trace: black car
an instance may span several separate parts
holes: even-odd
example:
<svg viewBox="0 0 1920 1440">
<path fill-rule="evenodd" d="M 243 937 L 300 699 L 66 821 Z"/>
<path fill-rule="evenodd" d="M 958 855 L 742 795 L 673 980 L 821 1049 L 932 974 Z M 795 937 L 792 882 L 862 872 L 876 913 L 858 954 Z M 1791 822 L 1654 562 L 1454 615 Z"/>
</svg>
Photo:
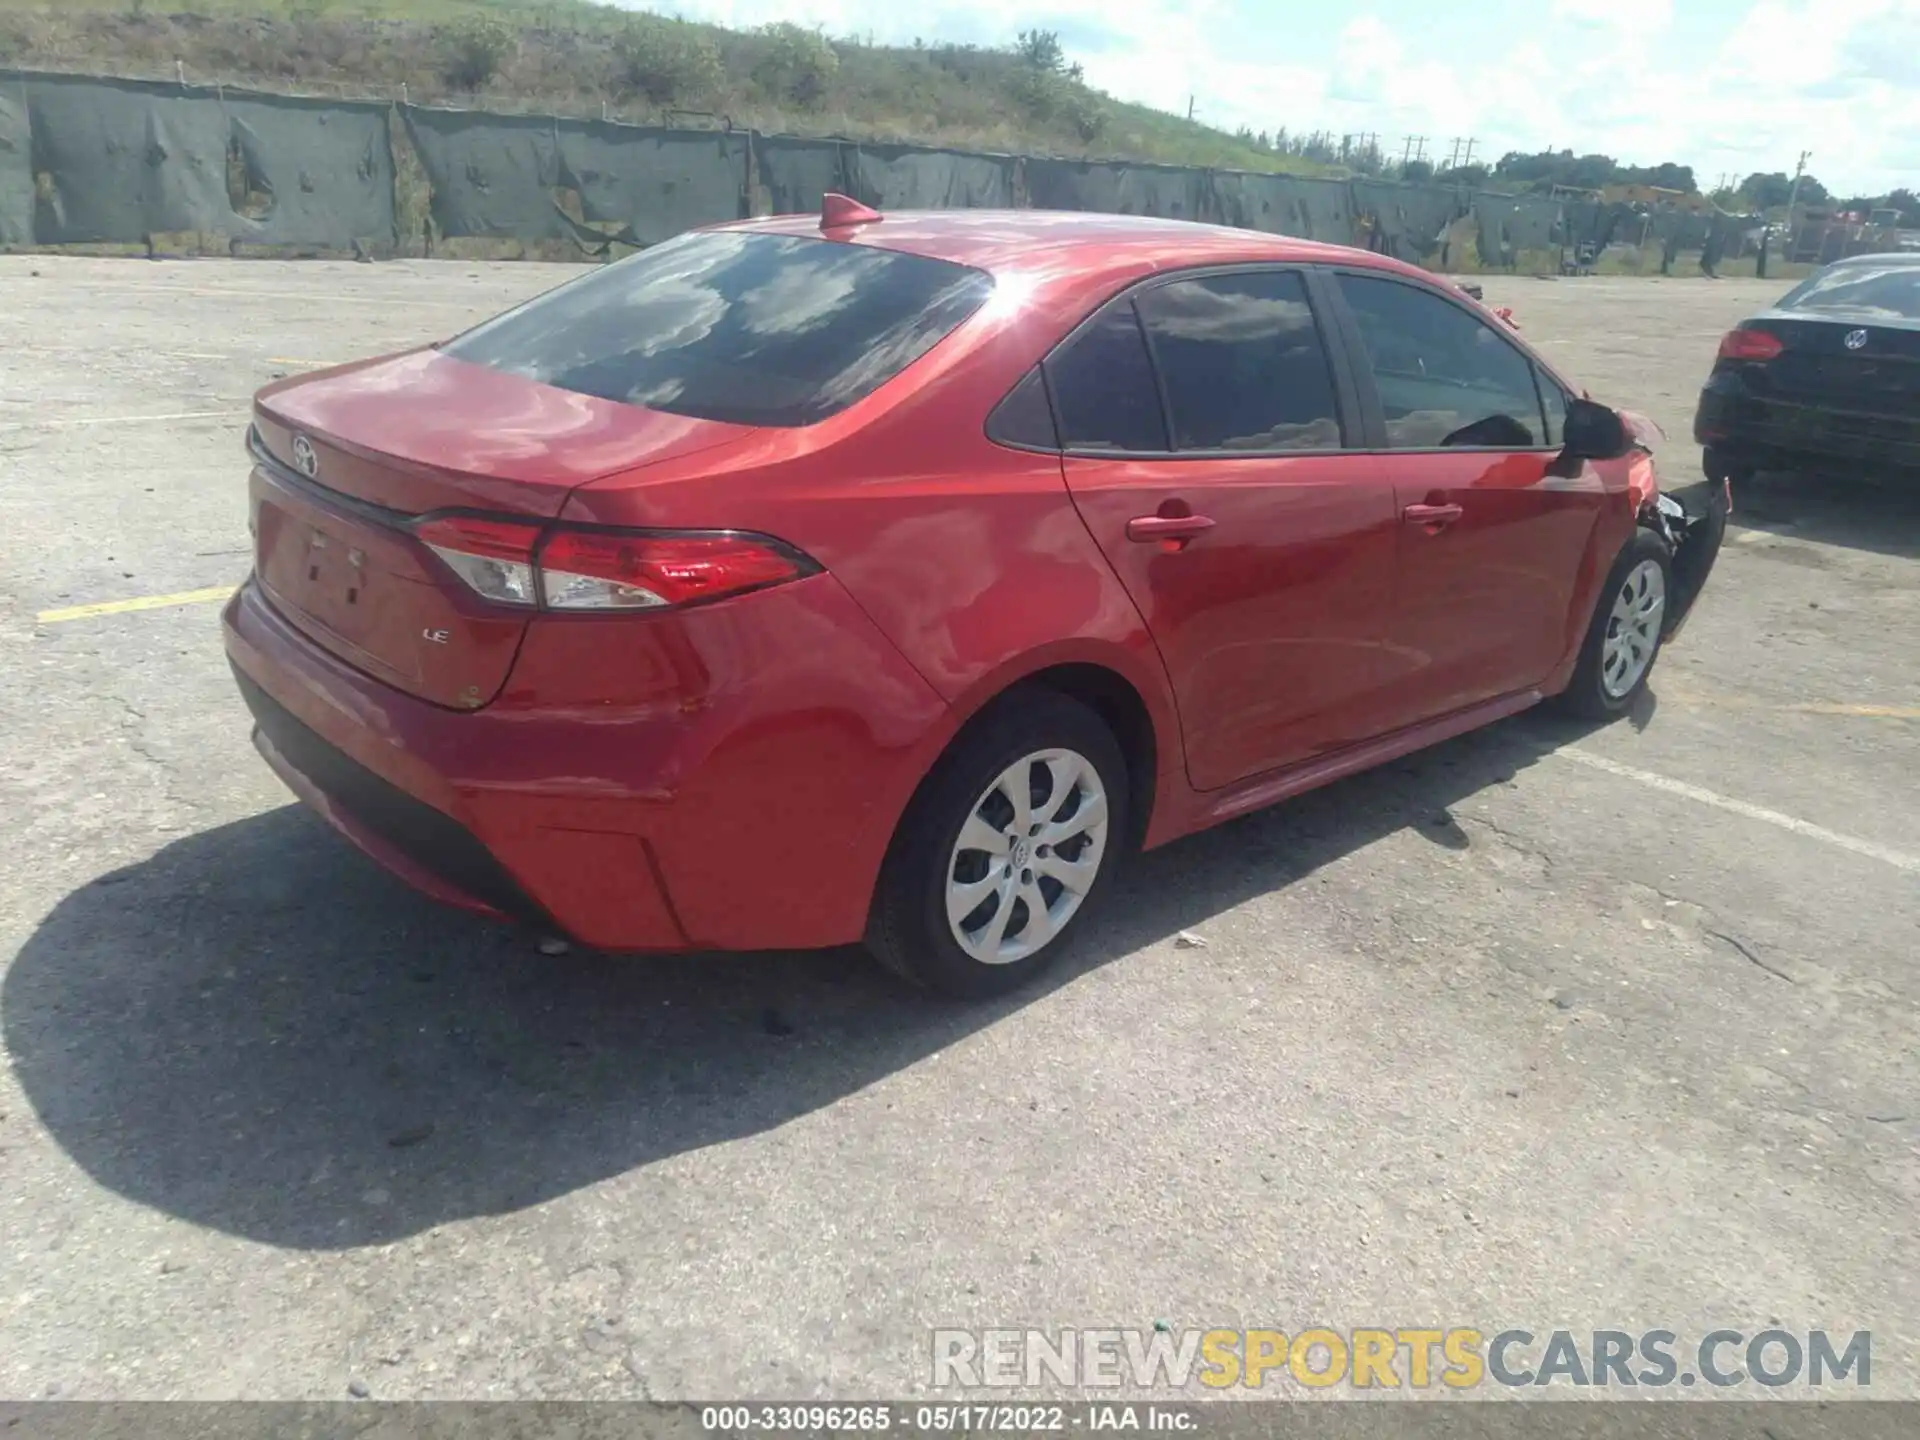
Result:
<svg viewBox="0 0 1920 1440">
<path fill-rule="evenodd" d="M 1773 308 L 1744 321 L 1724 338 L 1711 376 L 1702 390 L 1694 428 L 1709 479 L 1739 479 L 1757 470 L 1893 472 L 1920 480 L 1920 254 L 1892 253 L 1851 257 L 1822 268 L 1784 296 Z"/>
</svg>

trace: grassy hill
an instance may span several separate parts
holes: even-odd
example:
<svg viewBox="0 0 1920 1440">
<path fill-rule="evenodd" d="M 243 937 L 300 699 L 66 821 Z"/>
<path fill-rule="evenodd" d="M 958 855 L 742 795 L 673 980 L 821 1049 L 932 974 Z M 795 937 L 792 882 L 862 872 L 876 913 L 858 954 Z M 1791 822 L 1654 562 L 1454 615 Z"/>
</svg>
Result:
<svg viewBox="0 0 1920 1440">
<path fill-rule="evenodd" d="M 496 108 L 662 121 L 679 111 L 708 112 L 761 130 L 1066 156 L 1095 156 L 1299 173 L 1319 167 L 1177 116 L 1113 99 L 1084 85 L 1060 56 L 997 50 L 936 44 L 886 48 L 779 24 L 746 33 L 574 0 L 0 0 L 0 66 L 163 76 L 311 92 L 371 95 Z"/>
</svg>

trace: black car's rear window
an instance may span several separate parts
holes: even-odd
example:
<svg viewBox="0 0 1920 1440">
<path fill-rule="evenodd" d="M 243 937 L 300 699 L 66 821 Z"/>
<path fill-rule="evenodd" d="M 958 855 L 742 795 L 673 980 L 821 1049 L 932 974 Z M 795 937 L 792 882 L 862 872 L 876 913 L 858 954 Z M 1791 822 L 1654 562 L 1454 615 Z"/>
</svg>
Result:
<svg viewBox="0 0 1920 1440">
<path fill-rule="evenodd" d="M 1778 309 L 1837 313 L 1864 318 L 1878 317 L 1902 320 L 1920 320 L 1920 263 L 1857 261 L 1830 267 L 1810 277 L 1780 300 Z"/>
<path fill-rule="evenodd" d="M 985 272 L 926 257 L 815 238 L 731 232 L 686 234 L 570 283 L 456 338 L 443 348 L 449 356 L 568 390 L 686 416 L 757 426 L 797 427 L 822 420 L 869 394 L 955 329 L 985 301 L 994 283 Z"/>
</svg>

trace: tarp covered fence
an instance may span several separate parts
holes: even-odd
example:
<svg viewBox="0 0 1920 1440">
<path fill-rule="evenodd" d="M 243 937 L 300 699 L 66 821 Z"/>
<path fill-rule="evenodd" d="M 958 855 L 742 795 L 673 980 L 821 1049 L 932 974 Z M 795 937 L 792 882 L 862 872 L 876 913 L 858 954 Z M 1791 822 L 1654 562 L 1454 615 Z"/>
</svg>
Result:
<svg viewBox="0 0 1920 1440">
<path fill-rule="evenodd" d="M 682 131 L 591 121 L 430 109 L 402 106 L 407 133 L 429 179 L 431 216 L 441 236 L 507 238 L 525 241 L 614 238 L 633 245 L 654 244 L 691 227 L 742 217 L 748 164 L 746 131 Z"/>
<path fill-rule="evenodd" d="M 24 88 L 0 83 L 0 246 L 24 246 L 32 243 L 34 232 L 34 178 Z"/>
<path fill-rule="evenodd" d="M 283 248 L 391 250 L 400 243 L 397 152 L 411 151 L 427 180 L 426 208 L 440 237 L 573 242 L 588 250 L 655 243 L 690 227 L 764 213 L 811 213 L 830 189 L 885 209 L 1023 206 L 1200 220 L 1371 248 L 1417 263 L 1439 263 L 1470 236 L 1484 264 L 1512 265 L 1524 254 L 1625 239 L 1696 251 L 1729 240 L 1731 220 L 1666 212 L 1648 216 L 1617 205 L 1362 179 L 1309 178 L 1191 167 L 985 154 L 907 145 L 763 135 L 746 130 L 684 129 L 289 96 L 160 82 L 0 71 L 0 247 L 152 243 L 155 236 L 190 233 Z"/>
<path fill-rule="evenodd" d="M 284 97 L 149 82 L 41 75 L 0 77 L 0 236 L 27 231 L 15 244 L 137 243 L 159 234 L 196 232 L 267 244 L 349 249 L 356 241 L 392 244 L 395 239 L 395 175 L 387 105 Z M 22 185 L 16 170 L 20 130 L 25 132 L 28 173 Z M 28 199 L 22 227 L 20 194 Z"/>
</svg>

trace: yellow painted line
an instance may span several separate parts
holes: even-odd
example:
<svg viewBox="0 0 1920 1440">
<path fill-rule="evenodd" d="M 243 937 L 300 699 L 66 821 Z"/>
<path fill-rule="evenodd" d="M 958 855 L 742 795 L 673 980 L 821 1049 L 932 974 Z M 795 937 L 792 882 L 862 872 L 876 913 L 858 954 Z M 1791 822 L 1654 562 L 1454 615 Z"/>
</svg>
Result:
<svg viewBox="0 0 1920 1440">
<path fill-rule="evenodd" d="M 1782 708 L 1801 713 L 1857 717 L 1920 720 L 1920 707 L 1830 703 L 1816 702 L 1790 705 Z"/>
<path fill-rule="evenodd" d="M 1824 701 L 1792 702 L 1774 702 L 1750 695 L 1732 693 L 1699 687 L 1689 679 L 1669 677 L 1660 687 L 1658 695 L 1691 705 L 1773 712 L 1901 720 L 1920 720 L 1920 706 Z"/>
<path fill-rule="evenodd" d="M 36 618 L 39 623 L 48 624 L 125 613 L 227 600 L 235 591 L 234 584 L 197 590 L 67 607 L 40 612 Z"/>
<path fill-rule="evenodd" d="M 212 411 L 180 412 L 150 415 L 95 417 L 0 423 L 0 431 L 12 431 L 168 422 L 232 417 L 246 412 L 239 408 Z"/>
</svg>

